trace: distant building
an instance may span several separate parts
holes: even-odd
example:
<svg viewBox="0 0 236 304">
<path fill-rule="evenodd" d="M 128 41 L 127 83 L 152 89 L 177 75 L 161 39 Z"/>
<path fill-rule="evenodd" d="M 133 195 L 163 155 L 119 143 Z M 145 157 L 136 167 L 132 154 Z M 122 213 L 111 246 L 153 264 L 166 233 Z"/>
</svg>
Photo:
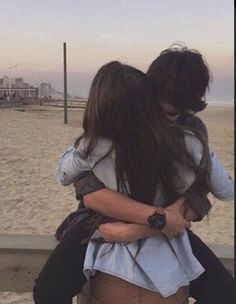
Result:
<svg viewBox="0 0 236 304">
<path fill-rule="evenodd" d="M 25 83 L 22 77 L 17 77 L 19 78 L 15 78 L 15 83 L 16 87 L 27 87 L 30 85 L 26 83 Z"/>
<path fill-rule="evenodd" d="M 5 76 L 1 79 L 0 80 L 0 99 L 9 99 L 7 98 L 14 99 L 38 99 L 38 88 L 30 85 L 29 84 L 24 82 L 24 79 L 20 77 L 16 78 L 9 78 Z"/>
<path fill-rule="evenodd" d="M 58 91 L 52 87 L 51 83 L 42 82 L 36 87 L 26 83 L 22 77 L 13 78 L 9 78 L 6 76 L 2 77 L 4 78 L 0 78 L 0 99 L 36 99 L 40 98 L 41 99 L 60 100 L 64 100 L 64 93 Z M 84 98 L 78 97 L 74 97 L 67 94 L 68 100 L 81 100 Z"/>
<path fill-rule="evenodd" d="M 47 98 L 51 97 L 52 94 L 54 90 L 53 89 L 50 83 L 46 83 L 42 82 L 41 84 L 40 82 L 39 89 L 39 97 L 42 98 Z"/>
</svg>

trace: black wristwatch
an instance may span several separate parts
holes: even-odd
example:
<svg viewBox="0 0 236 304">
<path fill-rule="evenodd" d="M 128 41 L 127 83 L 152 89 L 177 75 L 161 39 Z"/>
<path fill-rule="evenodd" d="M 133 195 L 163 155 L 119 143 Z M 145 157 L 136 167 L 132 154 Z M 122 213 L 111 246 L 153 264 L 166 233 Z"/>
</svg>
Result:
<svg viewBox="0 0 236 304">
<path fill-rule="evenodd" d="M 152 215 L 147 218 L 149 219 L 147 219 L 149 223 L 151 228 L 156 228 L 154 229 L 162 230 L 166 224 L 166 217 L 165 213 L 160 213 L 156 211 L 152 214 Z"/>
</svg>

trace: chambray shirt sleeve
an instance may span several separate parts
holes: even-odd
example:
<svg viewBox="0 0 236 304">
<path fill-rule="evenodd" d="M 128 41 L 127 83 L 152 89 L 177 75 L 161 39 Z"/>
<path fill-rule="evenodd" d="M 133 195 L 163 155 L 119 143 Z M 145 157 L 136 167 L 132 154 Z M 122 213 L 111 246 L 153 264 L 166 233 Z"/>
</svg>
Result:
<svg viewBox="0 0 236 304">
<path fill-rule="evenodd" d="M 230 201 L 234 199 L 234 183 L 232 178 L 228 172 L 226 170 L 223 165 L 218 158 L 215 152 L 211 152 L 211 161 L 212 165 L 211 174 L 211 186 L 212 190 L 211 192 L 220 200 L 226 201 Z"/>
<path fill-rule="evenodd" d="M 72 145 L 62 154 L 58 162 L 56 170 L 56 175 L 57 179 L 61 182 L 62 185 L 70 185 L 78 175 L 86 171 L 88 171 L 92 170 L 90 165 L 87 159 L 83 160 L 80 156 L 80 147 L 76 147 Z"/>
<path fill-rule="evenodd" d="M 210 152 L 211 169 L 210 176 L 210 183 L 211 193 L 220 200 L 225 201 L 230 201 L 234 199 L 234 184 L 233 180 L 218 158 L 215 152 Z M 188 151 L 192 156 L 196 163 L 196 164 L 200 164 L 202 158 L 203 152 L 203 147 L 200 141 L 194 136 L 190 134 L 186 134 L 185 139 L 186 147 Z"/>
</svg>

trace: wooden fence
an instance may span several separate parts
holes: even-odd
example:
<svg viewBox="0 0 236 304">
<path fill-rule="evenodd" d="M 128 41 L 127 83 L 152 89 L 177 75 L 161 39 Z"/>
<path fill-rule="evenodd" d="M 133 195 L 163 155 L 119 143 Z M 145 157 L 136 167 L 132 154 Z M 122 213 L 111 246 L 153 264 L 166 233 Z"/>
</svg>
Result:
<svg viewBox="0 0 236 304">
<path fill-rule="evenodd" d="M 63 100 L 45 99 L 39 99 L 38 103 L 41 105 L 45 106 L 49 106 L 64 107 L 64 102 Z M 83 99 L 85 100 L 67 100 L 67 107 L 70 108 L 75 108 L 84 109 L 86 105 L 87 100 Z"/>
<path fill-rule="evenodd" d="M 0 234 L 0 291 L 17 292 L 31 292 L 32 290 L 34 280 L 51 252 L 57 244 L 57 242 L 53 235 L 22 235 Z M 233 246 L 213 244 L 207 244 L 221 260 L 227 269 L 234 275 L 234 253 Z"/>
<path fill-rule="evenodd" d="M 19 107 L 25 105 L 34 105 L 49 106 L 60 107 L 64 107 L 64 102 L 63 100 L 45 99 L 16 99 L 12 100 L 0 100 L 0 108 Z M 87 100 L 85 99 L 81 100 L 68 100 L 67 103 L 67 107 L 70 108 L 84 109 L 86 105 Z"/>
</svg>

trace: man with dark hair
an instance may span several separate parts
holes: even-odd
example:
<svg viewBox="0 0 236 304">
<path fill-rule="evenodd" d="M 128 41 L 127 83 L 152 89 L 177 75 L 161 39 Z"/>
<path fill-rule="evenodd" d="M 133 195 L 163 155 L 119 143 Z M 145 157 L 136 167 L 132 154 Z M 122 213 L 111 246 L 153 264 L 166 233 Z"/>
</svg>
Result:
<svg viewBox="0 0 236 304">
<path fill-rule="evenodd" d="M 201 54 L 196 50 L 189 49 L 180 45 L 177 45 L 165 50 L 153 61 L 148 70 L 147 74 L 152 82 L 154 101 L 156 100 L 156 104 L 160 104 L 166 114 L 168 119 L 180 125 L 201 133 L 203 136 L 207 137 L 207 129 L 203 122 L 198 117 L 193 114 L 201 111 L 205 109 L 207 105 L 205 101 L 205 95 L 209 87 L 212 76 L 208 66 Z"/>
<path fill-rule="evenodd" d="M 177 124 L 193 131 L 201 134 L 204 140 L 208 140 L 208 133 L 205 125 L 200 118 L 193 114 L 205 109 L 207 105 L 205 101 L 205 95 L 209 87 L 212 76 L 207 64 L 199 52 L 182 46 L 173 46 L 166 50 L 162 51 L 160 55 L 153 61 L 148 70 L 147 73 L 152 82 L 154 98 L 157 104 L 160 104 L 168 119 Z M 188 229 L 188 234 L 193 252 L 199 261 L 205 269 L 205 272 L 197 279 L 190 284 L 190 294 L 197 300 L 196 304 L 205 303 L 214 304 L 218 303 L 220 304 L 233 303 L 233 279 L 215 255 L 201 240 L 198 236 Z M 191 206 L 197 216 L 196 208 L 198 199 L 201 197 L 202 206 L 201 213 L 203 218 L 208 213 L 211 207 L 206 198 L 207 190 L 204 194 L 204 190 L 201 186 L 201 188 L 192 201 Z"/>
<path fill-rule="evenodd" d="M 162 52 L 153 62 L 148 69 L 147 73 L 152 83 L 154 101 L 156 105 L 161 107 L 163 111 L 169 120 L 189 130 L 202 135 L 203 140 L 208 140 L 208 133 L 205 125 L 200 118 L 194 114 L 205 109 L 207 105 L 205 98 L 206 91 L 209 90 L 209 83 L 212 78 L 209 68 L 202 56 L 198 51 L 189 49 L 180 45 L 176 45 Z M 193 252 L 199 261 L 205 269 L 205 272 L 197 279 L 190 284 L 190 295 L 197 300 L 196 304 L 233 304 L 233 279 L 216 256 L 201 240 L 198 236 L 188 229 L 188 234 Z M 208 190 L 206 185 L 195 183 L 187 195 L 189 218 L 194 221 L 200 221 L 209 212 L 211 205 L 207 198 Z M 74 183 L 78 199 L 85 196 L 85 200 L 89 200 L 89 194 L 104 188 L 104 184 L 103 186 L 91 172 L 87 177 L 80 179 Z M 101 191 L 96 193 L 99 202 L 99 194 L 102 199 Z M 94 193 L 92 200 L 96 199 Z"/>
</svg>

